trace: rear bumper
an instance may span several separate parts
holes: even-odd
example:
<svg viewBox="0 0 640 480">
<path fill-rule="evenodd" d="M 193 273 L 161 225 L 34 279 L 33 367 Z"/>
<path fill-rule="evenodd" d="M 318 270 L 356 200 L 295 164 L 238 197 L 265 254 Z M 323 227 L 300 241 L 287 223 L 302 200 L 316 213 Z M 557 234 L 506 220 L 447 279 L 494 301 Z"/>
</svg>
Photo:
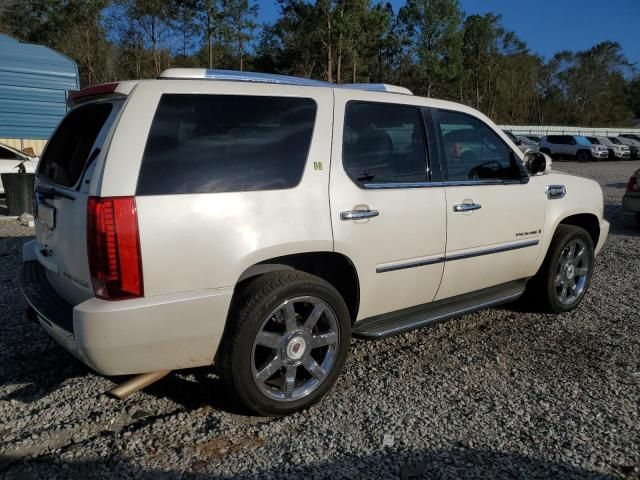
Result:
<svg viewBox="0 0 640 480">
<path fill-rule="evenodd" d="M 106 375 L 118 375 L 187 368 L 211 364 L 222 336 L 233 288 L 209 290 L 119 301 L 109 301 L 93 298 L 74 306 L 67 303 L 55 292 L 46 279 L 43 267 L 36 261 L 25 261 L 19 273 L 20 286 L 26 300 L 35 311 L 39 322 L 48 334 L 73 355 L 99 373 Z"/>
<path fill-rule="evenodd" d="M 594 254 L 597 256 L 604 245 L 608 236 L 610 226 L 609 222 L 604 219 L 600 221 L 600 232 L 597 244 L 595 247 Z"/>
</svg>

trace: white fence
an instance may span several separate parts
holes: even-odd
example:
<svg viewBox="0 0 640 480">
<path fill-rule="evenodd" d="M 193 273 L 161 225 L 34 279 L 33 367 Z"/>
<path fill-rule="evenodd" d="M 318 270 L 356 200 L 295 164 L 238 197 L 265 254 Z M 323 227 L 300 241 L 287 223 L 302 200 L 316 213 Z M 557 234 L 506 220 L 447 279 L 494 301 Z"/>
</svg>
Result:
<svg viewBox="0 0 640 480">
<path fill-rule="evenodd" d="M 603 128 L 581 127 L 559 126 L 533 126 L 511 125 L 500 125 L 499 127 L 504 130 L 508 130 L 517 135 L 532 135 L 541 136 L 554 134 L 578 135 L 603 136 L 616 136 L 622 133 L 631 133 L 640 135 L 640 128 L 631 128 L 609 127 Z"/>
</svg>

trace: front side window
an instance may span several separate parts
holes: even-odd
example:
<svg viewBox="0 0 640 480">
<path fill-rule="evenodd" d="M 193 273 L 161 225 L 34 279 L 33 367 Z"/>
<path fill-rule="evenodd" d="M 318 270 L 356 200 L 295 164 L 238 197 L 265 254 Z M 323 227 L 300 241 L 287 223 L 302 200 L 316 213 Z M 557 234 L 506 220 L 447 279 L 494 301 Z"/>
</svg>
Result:
<svg viewBox="0 0 640 480">
<path fill-rule="evenodd" d="M 436 123 L 445 165 L 443 166 L 447 172 L 447 180 L 453 181 L 510 180 L 523 178 L 523 171 L 520 163 L 514 154 L 492 129 L 479 119 L 463 113 L 443 110 L 437 110 Z"/>
<path fill-rule="evenodd" d="M 283 189 L 295 187 L 301 180 L 310 146 L 316 114 L 316 102 L 310 98 L 236 95 L 181 94 L 163 94 L 152 123 L 143 158 L 137 188 L 137 195 L 152 195 L 249 191 Z"/>
<path fill-rule="evenodd" d="M 359 102 L 351 102 L 347 104 L 343 137 L 343 165 L 350 178 L 359 185 L 366 186 L 371 184 L 427 182 L 427 169 L 425 143 L 421 114 L 418 107 L 406 105 Z"/>
</svg>

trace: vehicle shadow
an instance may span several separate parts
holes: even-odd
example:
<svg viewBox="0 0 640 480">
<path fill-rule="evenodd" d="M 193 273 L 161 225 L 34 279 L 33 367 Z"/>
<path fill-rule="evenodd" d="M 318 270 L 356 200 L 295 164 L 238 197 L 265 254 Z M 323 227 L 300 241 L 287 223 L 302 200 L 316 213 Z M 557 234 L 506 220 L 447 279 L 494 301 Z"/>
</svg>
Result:
<svg viewBox="0 0 640 480">
<path fill-rule="evenodd" d="M 0 475 L 7 479 L 52 478 L 81 479 L 124 478 L 172 480 L 182 479 L 191 480 L 233 478 L 329 478 L 334 479 L 345 478 L 396 478 L 405 480 L 446 478 L 457 479 L 544 479 L 555 478 L 580 480 L 611 480 L 633 475 L 637 470 L 637 465 L 612 466 L 613 473 L 602 473 L 564 464 L 534 458 L 517 453 L 501 452 L 483 449 L 461 448 L 426 450 L 403 450 L 388 448 L 368 456 L 345 455 L 333 462 L 298 465 L 281 464 L 260 470 L 237 471 L 232 474 L 219 474 L 213 469 L 218 465 L 224 465 L 225 456 L 216 451 L 193 458 L 186 470 L 182 464 L 180 470 L 146 469 L 128 459 L 114 455 L 111 459 L 86 461 L 62 461 L 48 454 L 32 459 L 20 459 L 0 455 Z M 162 458 L 162 452 L 157 452 L 153 457 Z M 236 459 L 234 466 L 240 464 Z"/>
<path fill-rule="evenodd" d="M 204 406 L 208 406 L 220 411 L 241 416 L 254 416 L 255 414 L 246 408 L 235 396 L 219 377 L 215 376 L 212 367 L 201 367 L 188 370 L 182 370 L 178 373 L 174 372 L 160 381 L 149 386 L 144 389 L 144 393 L 160 398 L 166 398 L 190 411 Z"/>
<path fill-rule="evenodd" d="M 16 385 L 15 389 L 9 388 L 4 390 L 9 392 L 0 396 L 0 401 L 16 400 L 25 403 L 36 401 L 54 390 L 67 379 L 88 374 L 88 368 L 75 359 L 55 343 L 38 324 L 36 320 L 26 314 L 27 305 L 20 292 L 17 279 L 18 270 L 21 260 L 21 252 L 23 243 L 33 237 L 0 237 L 0 324 L 6 335 L 0 335 L 0 385 L 9 387 Z"/>
</svg>

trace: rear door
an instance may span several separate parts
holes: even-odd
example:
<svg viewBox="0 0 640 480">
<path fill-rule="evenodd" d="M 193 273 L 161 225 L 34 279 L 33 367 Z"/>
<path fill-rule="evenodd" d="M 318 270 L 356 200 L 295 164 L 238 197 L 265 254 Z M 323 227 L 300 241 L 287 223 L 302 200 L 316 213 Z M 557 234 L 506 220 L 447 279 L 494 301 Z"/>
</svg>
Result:
<svg viewBox="0 0 640 480">
<path fill-rule="evenodd" d="M 439 172 L 429 172 L 426 130 L 421 108 L 414 97 L 399 95 L 392 99 L 394 103 L 383 103 L 388 98 L 376 93 L 335 89 L 334 131 L 331 162 L 330 198 L 335 250 L 347 256 L 355 265 L 360 283 L 360 319 L 430 302 L 434 298 L 442 277 L 446 230 L 445 199 L 442 185 L 432 180 L 439 180 Z"/>
<path fill-rule="evenodd" d="M 103 100 L 80 105 L 69 112 L 58 127 L 46 147 L 39 165 L 35 184 L 36 196 L 35 208 L 36 224 L 36 255 L 40 264 L 46 268 L 48 280 L 57 292 L 70 303 L 75 305 L 93 296 L 87 253 L 86 221 L 87 217 L 87 202 L 91 180 L 99 159 L 104 155 L 103 146 L 125 100 Z"/>
</svg>

